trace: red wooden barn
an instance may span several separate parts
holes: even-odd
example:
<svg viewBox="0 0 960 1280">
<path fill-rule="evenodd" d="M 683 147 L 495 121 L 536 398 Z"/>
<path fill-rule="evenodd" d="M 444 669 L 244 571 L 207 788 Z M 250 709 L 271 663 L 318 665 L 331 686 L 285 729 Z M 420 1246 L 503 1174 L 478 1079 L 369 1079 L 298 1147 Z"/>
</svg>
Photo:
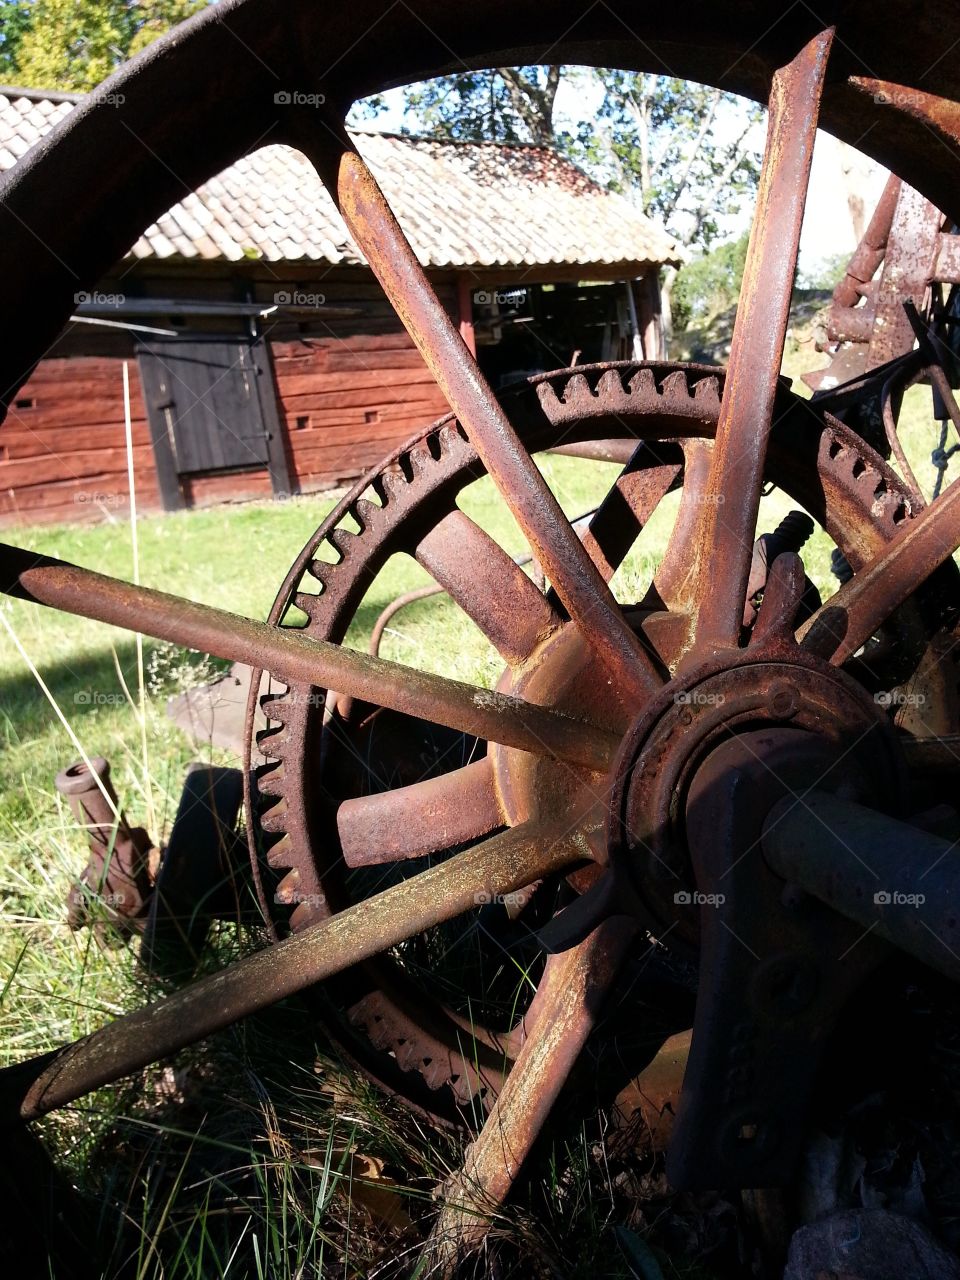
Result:
<svg viewBox="0 0 960 1280">
<path fill-rule="evenodd" d="M 398 442 L 447 410 L 444 401 L 306 158 L 286 146 L 268 145 L 187 196 L 147 231 L 93 294 L 77 294 L 75 317 L 19 392 L 0 430 L 0 523 L 89 519 L 126 508 L 128 494 L 123 401 L 123 363 L 129 364 L 138 504 L 144 511 L 317 490 L 353 480 Z M 532 146 L 454 143 L 376 133 L 357 133 L 354 140 L 378 179 L 449 313 L 496 387 L 533 372 L 596 359 L 660 355 L 659 268 L 679 258 L 675 242 L 626 200 L 607 192 L 552 150 Z M 72 95 L 0 89 L 0 170 L 9 169 L 75 105 Z"/>
</svg>

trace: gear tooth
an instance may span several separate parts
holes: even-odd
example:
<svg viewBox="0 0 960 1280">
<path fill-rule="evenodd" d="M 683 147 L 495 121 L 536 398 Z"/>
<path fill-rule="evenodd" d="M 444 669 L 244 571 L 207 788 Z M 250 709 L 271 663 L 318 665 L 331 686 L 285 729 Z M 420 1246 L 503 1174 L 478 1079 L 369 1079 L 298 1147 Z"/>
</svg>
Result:
<svg viewBox="0 0 960 1280">
<path fill-rule="evenodd" d="M 614 369 L 608 369 L 602 375 L 597 383 L 596 392 L 597 396 L 606 403 L 618 408 L 626 406 L 629 398 L 623 384 L 620 373 Z"/>
<path fill-rule="evenodd" d="M 287 821 L 288 809 L 286 798 L 282 798 L 259 816 L 259 823 L 262 830 L 270 834 L 286 834 L 288 825 Z"/>
<path fill-rule="evenodd" d="M 560 410 L 561 402 L 556 389 L 552 381 L 544 381 L 537 384 L 535 390 L 539 401 L 547 417 L 551 421 L 555 419 Z"/>
<path fill-rule="evenodd" d="M 579 406 L 592 406 L 595 398 L 584 374 L 573 374 L 564 386 L 562 400 L 568 411 Z"/>
<path fill-rule="evenodd" d="M 408 457 L 414 475 L 419 476 L 428 471 L 434 464 L 434 459 L 429 448 L 423 446 L 420 441 L 410 449 Z"/>
<path fill-rule="evenodd" d="M 632 376 L 629 382 L 629 389 L 631 396 L 646 399 L 657 399 L 659 394 L 653 369 L 647 366 L 643 366 Z"/>
<path fill-rule="evenodd" d="M 700 378 L 695 384 L 693 390 L 693 399 L 704 408 L 712 412 L 719 412 L 720 400 L 720 387 L 718 377 L 710 375 Z"/>
<path fill-rule="evenodd" d="M 263 769 L 257 776 L 257 791 L 262 798 L 272 797 L 281 798 L 285 793 L 286 780 L 283 761 Z"/>
<path fill-rule="evenodd" d="M 319 583 L 324 587 L 324 589 L 328 588 L 331 576 L 336 567 L 332 562 L 318 559 L 312 559 L 307 566 L 307 572 Z"/>
<path fill-rule="evenodd" d="M 691 394 L 686 372 L 682 370 L 675 370 L 664 378 L 661 388 L 661 395 L 675 399 L 691 400 Z"/>
<path fill-rule="evenodd" d="M 278 905 L 293 906 L 297 901 L 300 890 L 300 872 L 294 867 L 280 880 L 276 887 L 274 900 Z"/>
<path fill-rule="evenodd" d="M 324 594 L 297 591 L 294 596 L 294 604 L 307 615 L 311 623 L 315 622 L 325 606 Z"/>
<path fill-rule="evenodd" d="M 357 535 L 348 530 L 341 528 L 336 528 L 329 534 L 329 541 L 341 555 L 341 562 L 351 554 L 356 543 Z"/>
<path fill-rule="evenodd" d="M 351 512 L 359 525 L 362 532 L 367 532 L 375 525 L 382 509 L 367 499 L 359 498 L 351 508 Z"/>
<path fill-rule="evenodd" d="M 285 726 L 275 730 L 262 730 L 256 736 L 257 748 L 261 754 L 271 760 L 278 761 L 285 759 L 289 741 Z"/>
<path fill-rule="evenodd" d="M 268 864 L 275 869 L 291 869 L 295 855 L 294 847 L 289 835 L 285 835 L 270 847 L 266 854 Z"/>
<path fill-rule="evenodd" d="M 323 919 L 329 918 L 332 913 L 325 896 L 321 892 L 301 896 L 301 900 L 297 905 L 290 918 L 290 928 L 292 932 L 298 932 Z"/>
<path fill-rule="evenodd" d="M 408 483 L 400 469 L 385 471 L 381 477 L 381 485 L 386 506 L 396 501 L 403 495 Z"/>
</svg>

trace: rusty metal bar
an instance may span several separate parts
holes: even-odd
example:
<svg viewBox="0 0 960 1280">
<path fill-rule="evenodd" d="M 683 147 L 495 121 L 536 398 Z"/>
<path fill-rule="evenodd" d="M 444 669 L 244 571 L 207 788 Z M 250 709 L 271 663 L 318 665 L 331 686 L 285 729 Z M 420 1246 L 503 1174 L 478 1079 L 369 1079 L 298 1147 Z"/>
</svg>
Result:
<svg viewBox="0 0 960 1280">
<path fill-rule="evenodd" d="M 700 598 L 697 621 L 697 647 L 736 647 L 739 641 L 746 588 L 755 537 L 764 464 L 784 346 L 802 220 L 825 73 L 833 36 L 832 27 L 812 39 L 791 63 L 775 72 L 769 102 L 768 132 L 756 206 L 732 340 L 700 530 L 698 559 Z"/>
<path fill-rule="evenodd" d="M 516 891 L 535 880 L 583 859 L 586 845 L 579 831 L 560 832 L 525 824 L 489 839 L 480 845 L 201 980 L 182 991 L 118 1019 L 68 1047 L 0 1071 L 0 1121 L 31 1120 L 171 1054 L 251 1014 L 474 907 L 479 900 Z"/>
<path fill-rule="evenodd" d="M 605 772 L 619 744 L 616 737 L 592 725 L 518 699 L 420 671 L 298 634 L 295 630 L 274 627 L 172 595 L 122 581 L 0 543 L 0 591 L 171 642 L 267 671 L 284 681 L 330 688 L 499 743 Z"/>
<path fill-rule="evenodd" d="M 353 149 L 345 149 L 338 168 L 337 193 L 342 215 L 388 297 L 527 538 L 536 557 L 580 630 L 623 690 L 642 702 L 662 687 L 659 676 L 544 479 L 513 428 L 435 292 L 366 164 Z M 328 168 L 324 156 L 317 161 L 321 174 Z"/>
<path fill-rule="evenodd" d="M 960 980 L 960 862 L 955 841 L 942 838 L 855 803 L 824 792 L 806 792 L 800 805 L 789 795 L 771 809 L 764 824 L 763 854 L 776 873 L 857 923 L 955 980 Z"/>
<path fill-rule="evenodd" d="M 937 500 L 926 507 L 912 520 L 905 522 L 879 555 L 862 568 L 798 630 L 797 637 L 806 649 L 838 665 L 850 658 L 877 631 L 893 610 L 905 601 L 960 545 L 960 483 L 954 482 Z"/>
<path fill-rule="evenodd" d="M 604 998 L 617 974 L 638 926 L 624 917 L 606 921 L 575 948 L 550 958 L 537 994 L 537 1018 L 478 1138 L 468 1149 L 463 1169 L 445 1187 L 445 1205 L 431 1235 L 426 1255 L 447 1276 L 461 1251 L 476 1247 L 490 1228 L 490 1217 L 504 1201 L 522 1165 L 548 1117 L 598 1017 Z"/>
</svg>

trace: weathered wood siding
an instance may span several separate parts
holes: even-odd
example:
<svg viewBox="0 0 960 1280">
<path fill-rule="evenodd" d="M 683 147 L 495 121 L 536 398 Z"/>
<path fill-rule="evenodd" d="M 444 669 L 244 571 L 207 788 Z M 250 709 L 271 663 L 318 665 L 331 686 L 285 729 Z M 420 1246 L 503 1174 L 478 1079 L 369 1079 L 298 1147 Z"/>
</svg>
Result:
<svg viewBox="0 0 960 1280">
<path fill-rule="evenodd" d="M 313 280 L 307 271 L 251 272 L 242 293 L 225 267 L 180 266 L 177 270 L 134 271 L 126 282 L 128 292 L 150 297 L 251 297 L 269 304 L 278 291 L 295 289 L 324 295 L 326 306 L 351 309 L 350 316 L 300 313 L 298 318 L 266 323 L 292 489 L 307 492 L 352 482 L 397 444 L 446 411 L 447 406 L 423 362 L 370 273 L 363 268 L 327 270 Z M 130 363 L 134 464 L 139 509 L 146 512 L 162 509 L 134 343 L 129 335 L 88 326 L 72 326 L 19 392 L 6 420 L 0 426 L 0 524 L 95 520 L 126 513 L 128 492 L 122 389 L 122 360 Z M 192 477 L 182 483 L 188 505 L 271 496 L 270 479 L 265 470 Z M 438 290 L 451 315 L 457 306 L 455 284 L 438 280 Z M 163 326 L 163 318 L 148 321 Z"/>
</svg>

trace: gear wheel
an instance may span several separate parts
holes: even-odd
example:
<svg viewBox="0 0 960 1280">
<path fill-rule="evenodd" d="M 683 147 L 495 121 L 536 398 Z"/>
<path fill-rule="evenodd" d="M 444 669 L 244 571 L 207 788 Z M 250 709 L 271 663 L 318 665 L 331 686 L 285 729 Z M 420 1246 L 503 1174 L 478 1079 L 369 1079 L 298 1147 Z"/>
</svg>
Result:
<svg viewBox="0 0 960 1280">
<path fill-rule="evenodd" d="M 382 886 L 391 877 L 464 846 L 437 821 L 433 837 L 422 833 L 421 859 L 358 863 L 358 832 L 344 827 L 342 805 L 359 818 L 362 833 L 386 836 L 398 788 L 472 784 L 482 773 L 489 788 L 473 837 L 519 820 L 537 784 L 517 775 L 515 754 L 394 713 L 292 685 L 260 698 L 269 723 L 254 744 L 269 762 L 256 770 L 251 841 L 280 878 L 271 902 L 264 903 L 275 932 L 296 931 Z M 464 1107 L 490 1106 L 522 1042 L 529 995 L 494 991 L 481 957 L 448 985 L 451 926 L 437 938 L 377 960 L 326 986 L 323 1012 L 339 1042 L 379 1081 L 444 1119 Z M 611 457 L 643 444 L 614 487 L 627 502 L 606 502 L 594 517 L 585 542 L 609 579 L 662 496 L 691 478 L 716 426 L 723 374 L 709 367 L 624 364 L 569 369 L 535 378 L 502 399 L 529 450 L 601 440 Z M 375 575 L 396 552 L 416 553 L 455 594 L 462 588 L 445 558 L 457 536 L 472 540 L 476 530 L 456 506 L 458 496 L 483 470 L 452 414 L 419 434 L 358 483 L 316 531 L 289 572 L 269 617 L 273 625 L 289 625 L 294 606 L 310 636 L 342 642 Z M 767 477 L 810 512 L 856 569 L 914 515 L 909 494 L 885 462 L 852 431 L 783 388 L 768 459 Z M 918 733 L 953 732 L 956 722 L 955 664 L 936 660 L 946 647 L 941 622 L 956 597 L 954 573 L 936 575 L 898 615 L 872 661 L 866 652 L 853 663 L 854 674 L 875 687 L 922 681 L 928 696 L 908 703 L 929 708 L 926 723 L 907 726 Z M 586 678 L 568 652 L 574 631 L 558 614 L 551 634 L 537 643 L 556 655 L 529 668 L 522 653 L 514 656 L 497 688 L 574 710 L 578 702 L 598 703 L 599 681 Z M 479 905 L 475 933 L 487 938 L 486 956 L 517 941 L 516 912 L 524 929 L 535 929 L 571 889 L 544 885 L 511 913 Z M 674 665 L 684 644 L 654 592 L 634 614 L 666 667 Z M 381 820 L 368 822 L 364 804 L 387 804 Z M 669 551 L 657 580 L 670 578 Z M 683 504 L 673 540 L 682 534 Z M 533 958 L 532 980 L 543 965 Z M 610 719 L 624 718 L 610 705 Z"/>
</svg>

